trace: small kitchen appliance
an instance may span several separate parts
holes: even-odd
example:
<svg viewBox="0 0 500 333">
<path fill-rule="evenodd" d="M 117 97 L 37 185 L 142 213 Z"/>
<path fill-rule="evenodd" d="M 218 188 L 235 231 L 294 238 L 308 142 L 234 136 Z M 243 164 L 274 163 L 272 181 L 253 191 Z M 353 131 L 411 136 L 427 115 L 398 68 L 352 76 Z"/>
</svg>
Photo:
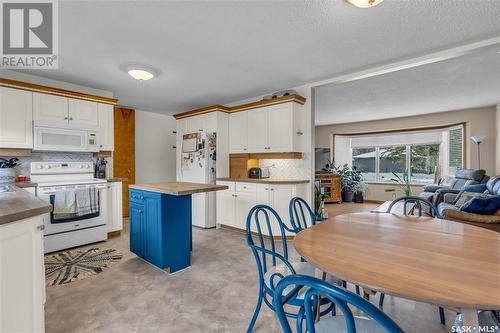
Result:
<svg viewBox="0 0 500 333">
<path fill-rule="evenodd" d="M 100 157 L 98 158 L 97 159 L 95 165 L 95 178 L 100 179 L 106 179 L 106 166 L 107 162 L 104 158 Z"/>
<path fill-rule="evenodd" d="M 249 178 L 253 178 L 257 179 L 268 178 L 270 177 L 270 173 L 269 168 L 250 168 L 249 171 Z"/>
</svg>

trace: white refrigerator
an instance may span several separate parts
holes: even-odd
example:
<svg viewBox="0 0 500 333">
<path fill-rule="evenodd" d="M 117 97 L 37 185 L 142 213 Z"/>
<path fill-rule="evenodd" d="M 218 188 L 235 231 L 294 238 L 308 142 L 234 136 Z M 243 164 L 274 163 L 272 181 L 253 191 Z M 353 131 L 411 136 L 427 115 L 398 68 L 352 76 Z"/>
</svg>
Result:
<svg viewBox="0 0 500 333">
<path fill-rule="evenodd" d="M 184 134 L 181 142 L 180 153 L 180 166 L 179 181 L 210 184 L 215 184 L 216 180 L 216 133 L 198 132 L 200 133 L 192 133 Z M 212 228 L 216 226 L 216 197 L 215 192 L 207 192 L 209 193 L 192 194 L 192 225 L 204 228 Z"/>
</svg>

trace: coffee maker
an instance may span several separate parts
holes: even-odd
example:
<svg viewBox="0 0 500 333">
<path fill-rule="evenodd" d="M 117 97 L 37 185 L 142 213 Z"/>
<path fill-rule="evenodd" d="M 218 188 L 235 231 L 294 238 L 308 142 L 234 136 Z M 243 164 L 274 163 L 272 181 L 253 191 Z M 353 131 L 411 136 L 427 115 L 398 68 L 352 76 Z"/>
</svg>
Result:
<svg viewBox="0 0 500 333">
<path fill-rule="evenodd" d="M 100 157 L 98 157 L 95 164 L 95 178 L 104 179 L 106 178 L 106 166 L 107 162 L 104 158 Z"/>
</svg>

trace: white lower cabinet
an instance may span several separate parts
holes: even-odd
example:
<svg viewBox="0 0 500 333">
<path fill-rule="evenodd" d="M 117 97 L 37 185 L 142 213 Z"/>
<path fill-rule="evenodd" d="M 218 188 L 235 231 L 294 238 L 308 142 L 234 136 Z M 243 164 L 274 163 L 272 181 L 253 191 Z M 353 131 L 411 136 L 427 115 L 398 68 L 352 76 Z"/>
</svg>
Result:
<svg viewBox="0 0 500 333">
<path fill-rule="evenodd" d="M 246 220 L 249 212 L 252 207 L 258 204 L 263 204 L 268 205 L 275 210 L 286 225 L 290 226 L 289 208 L 289 203 L 294 196 L 304 196 L 304 188 L 303 184 L 276 184 L 233 182 L 224 182 L 218 181 L 217 184 L 229 186 L 228 190 L 221 191 L 217 192 L 217 224 L 228 226 L 244 230 L 246 229 Z M 279 236 L 280 232 L 279 224 L 274 219 L 271 223 L 273 236 Z M 261 225 L 263 233 L 267 235 L 270 234 L 263 222 Z"/>
<path fill-rule="evenodd" d="M 122 182 L 109 182 L 107 186 L 107 218 L 108 232 L 118 231 L 123 229 L 122 203 Z"/>
<path fill-rule="evenodd" d="M 0 332 L 44 332 L 45 276 L 44 272 L 43 241 L 43 233 L 44 219 L 49 219 L 49 215 L 46 214 L 10 223 L 0 226 Z"/>
</svg>

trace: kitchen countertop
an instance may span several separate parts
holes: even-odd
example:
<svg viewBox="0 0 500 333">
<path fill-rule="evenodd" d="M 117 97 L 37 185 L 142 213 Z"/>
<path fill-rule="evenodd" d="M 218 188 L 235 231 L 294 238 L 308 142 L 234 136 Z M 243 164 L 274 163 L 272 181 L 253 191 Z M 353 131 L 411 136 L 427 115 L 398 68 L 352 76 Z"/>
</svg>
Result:
<svg viewBox="0 0 500 333">
<path fill-rule="evenodd" d="M 139 184 L 129 185 L 129 188 L 134 189 L 155 192 L 172 195 L 178 196 L 191 194 L 223 190 L 228 189 L 228 187 L 224 185 L 203 184 L 199 183 L 179 182 L 167 182 L 165 183 L 159 183 Z"/>
<path fill-rule="evenodd" d="M 105 179 L 109 182 L 127 182 L 128 180 L 128 178 L 111 177 Z"/>
<path fill-rule="evenodd" d="M 13 190 L 13 192 L 0 193 L 0 225 L 1 225 L 32 217 L 51 212 L 53 206 L 39 199 L 33 195 L 12 184 L 8 184 Z"/>
<path fill-rule="evenodd" d="M 298 184 L 309 183 L 309 180 L 284 179 L 278 178 L 265 178 L 261 179 L 251 178 L 239 178 L 223 177 L 221 178 L 217 178 L 218 181 L 244 182 L 253 183 L 277 184 Z"/>
<path fill-rule="evenodd" d="M 14 185 L 20 188 L 38 187 L 38 184 L 30 181 L 24 181 L 22 182 L 15 182 Z"/>
</svg>

